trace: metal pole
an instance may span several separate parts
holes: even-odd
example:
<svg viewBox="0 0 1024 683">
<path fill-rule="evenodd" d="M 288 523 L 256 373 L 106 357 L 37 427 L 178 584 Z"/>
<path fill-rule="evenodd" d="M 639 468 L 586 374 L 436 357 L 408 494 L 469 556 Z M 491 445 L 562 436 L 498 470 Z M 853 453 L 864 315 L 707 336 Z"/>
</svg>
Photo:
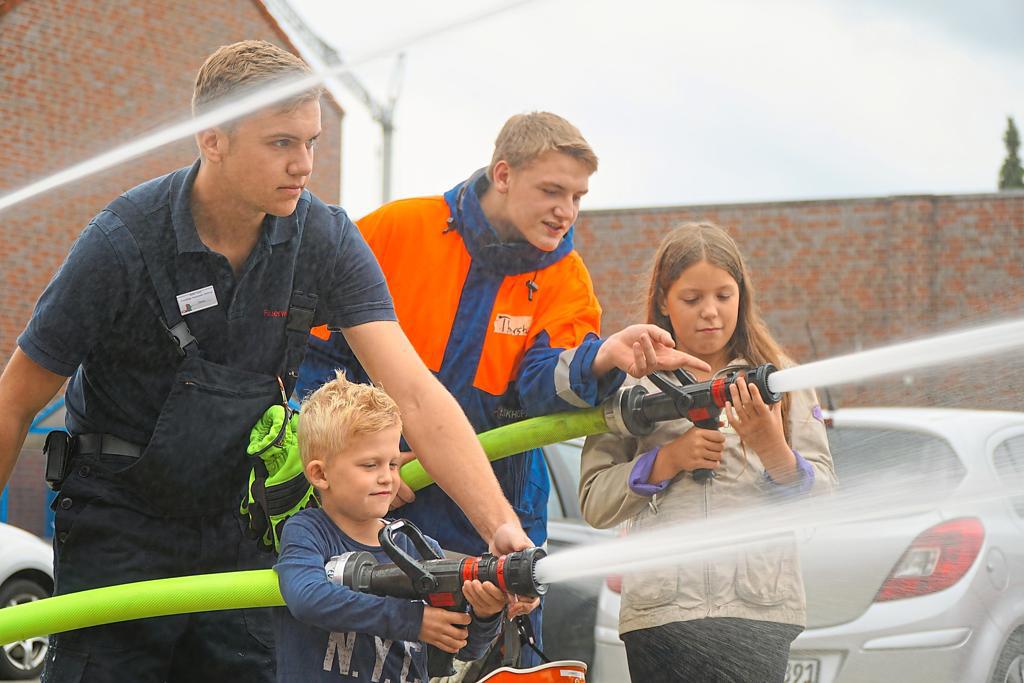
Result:
<svg viewBox="0 0 1024 683">
<path fill-rule="evenodd" d="M 381 191 L 382 195 L 382 204 L 389 202 L 391 198 L 392 164 L 392 139 L 394 127 L 389 117 L 380 121 L 382 132 L 382 187 Z"/>
</svg>

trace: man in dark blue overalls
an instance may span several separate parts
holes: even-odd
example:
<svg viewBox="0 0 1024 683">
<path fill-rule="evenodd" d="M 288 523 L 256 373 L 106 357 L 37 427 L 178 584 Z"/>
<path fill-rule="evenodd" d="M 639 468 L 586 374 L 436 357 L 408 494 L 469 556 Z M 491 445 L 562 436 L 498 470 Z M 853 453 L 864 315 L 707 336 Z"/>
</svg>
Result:
<svg viewBox="0 0 1024 683">
<path fill-rule="evenodd" d="M 312 171 L 314 145 L 320 133 L 319 88 L 196 135 L 201 158 L 193 165 L 135 187 L 114 201 L 87 226 L 41 298 L 0 381 L 0 488 L 8 480 L 31 420 L 70 376 L 66 396 L 69 458 L 55 459 L 62 450 L 54 444 L 51 482 L 61 490 L 55 501 L 56 593 L 61 594 L 139 580 L 272 566 L 272 558 L 247 537 L 238 509 L 251 463 L 245 454 L 250 429 L 266 409 L 291 393 L 311 326 L 325 324 L 342 331 L 371 376 L 383 384 L 401 407 L 406 435 L 435 479 L 458 500 L 496 552 L 509 552 L 529 545 L 459 407 L 419 360 L 396 323 L 391 299 L 378 265 L 344 210 L 322 203 L 304 189 Z M 267 609 L 191 614 L 109 625 L 54 635 L 43 679 L 49 681 L 272 681 L 274 660 Z M 222 47 L 205 62 L 197 77 L 193 108 L 202 113 L 272 80 L 309 74 L 308 68 L 290 53 L 258 40 Z"/>
</svg>

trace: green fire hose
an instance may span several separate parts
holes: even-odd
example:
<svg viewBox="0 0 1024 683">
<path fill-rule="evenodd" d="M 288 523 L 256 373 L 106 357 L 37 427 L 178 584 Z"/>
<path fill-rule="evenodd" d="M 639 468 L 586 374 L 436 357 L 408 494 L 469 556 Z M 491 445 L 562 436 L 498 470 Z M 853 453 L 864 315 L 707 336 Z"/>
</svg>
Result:
<svg viewBox="0 0 1024 683">
<path fill-rule="evenodd" d="M 602 407 L 579 410 L 532 418 L 485 432 L 478 435 L 484 451 L 491 462 L 538 447 L 570 439 L 608 431 Z M 415 491 L 434 483 L 417 459 L 403 466 L 401 470 L 402 479 Z"/>
<path fill-rule="evenodd" d="M 195 612 L 284 605 L 274 570 L 253 570 L 161 579 L 107 587 L 58 596 L 6 608 L 0 610 L 0 643 L 8 643 L 32 637 L 127 620 Z M 514 454 L 567 439 L 608 431 L 601 407 L 534 418 L 479 434 L 481 443 L 490 460 L 495 461 Z M 434 483 L 417 460 L 402 466 L 402 478 L 415 491 Z"/>
<path fill-rule="evenodd" d="M 0 643 L 7 643 L 32 637 L 103 624 L 142 618 L 195 612 L 284 605 L 273 570 L 265 569 L 169 578 L 125 584 L 67 594 L 0 609 Z"/>
</svg>

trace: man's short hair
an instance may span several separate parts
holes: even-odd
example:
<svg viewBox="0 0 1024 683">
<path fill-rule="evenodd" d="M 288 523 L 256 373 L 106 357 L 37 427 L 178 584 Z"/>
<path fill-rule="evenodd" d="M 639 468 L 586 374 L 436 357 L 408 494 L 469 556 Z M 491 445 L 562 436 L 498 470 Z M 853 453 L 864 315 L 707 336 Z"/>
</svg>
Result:
<svg viewBox="0 0 1024 683">
<path fill-rule="evenodd" d="M 530 163 L 543 154 L 549 151 L 557 151 L 568 155 L 582 162 L 592 175 L 598 168 L 598 158 L 589 144 L 578 129 L 564 118 L 548 112 L 533 112 L 513 116 L 506 122 L 496 138 L 493 156 L 487 171 L 488 179 L 493 181 L 493 168 L 499 161 L 504 160 L 513 168 L 521 167 Z"/>
<path fill-rule="evenodd" d="M 382 389 L 372 385 L 353 383 L 347 380 L 343 371 L 336 371 L 336 378 L 326 383 L 310 395 L 302 404 L 297 436 L 300 453 L 304 466 L 313 460 L 324 460 L 348 448 L 352 438 L 361 435 L 375 433 L 394 426 L 401 426 L 401 418 L 397 403 Z"/>
<path fill-rule="evenodd" d="M 271 43 L 260 40 L 247 40 L 220 47 L 207 58 L 197 74 L 192 101 L 193 115 L 206 112 L 233 99 L 249 94 L 263 85 L 293 77 L 303 77 L 313 73 L 308 65 L 295 55 Z M 308 101 L 319 99 L 324 89 L 317 86 L 279 103 L 283 110 L 291 110 Z"/>
</svg>

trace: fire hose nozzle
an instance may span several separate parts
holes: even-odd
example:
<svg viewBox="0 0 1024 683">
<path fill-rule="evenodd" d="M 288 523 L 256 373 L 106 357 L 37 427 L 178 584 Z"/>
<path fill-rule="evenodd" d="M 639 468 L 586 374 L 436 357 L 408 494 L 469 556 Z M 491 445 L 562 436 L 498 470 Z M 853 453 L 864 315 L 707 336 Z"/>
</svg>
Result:
<svg viewBox="0 0 1024 683">
<path fill-rule="evenodd" d="M 330 558 L 324 567 L 330 581 L 360 592 L 383 596 L 423 600 L 429 605 L 456 611 L 465 611 L 467 603 L 461 589 L 466 580 L 490 581 L 505 592 L 528 597 L 539 597 L 546 593 L 548 587 L 537 579 L 536 564 L 547 555 L 544 549 L 536 547 L 499 556 L 486 555 L 456 559 L 440 557 L 428 543 L 418 528 L 406 520 L 398 520 L 382 528 L 379 537 L 383 550 L 394 563 L 380 563 L 372 553 L 365 551 L 350 552 Z M 427 645 L 427 666 L 429 677 L 448 676 L 454 673 L 452 662 L 454 655 Z M 423 559 L 417 560 L 397 544 L 397 535 L 405 535 Z"/>
<path fill-rule="evenodd" d="M 538 580 L 536 569 L 538 562 L 548 554 L 543 548 L 535 547 L 499 556 L 487 554 L 477 557 L 454 559 L 439 557 L 432 553 L 424 554 L 425 560 L 415 560 L 395 544 L 392 534 L 381 534 L 383 549 L 395 563 L 380 563 L 371 552 L 363 551 L 350 552 L 330 558 L 325 567 L 328 580 L 360 592 L 393 597 L 430 600 L 432 595 L 445 594 L 461 594 L 462 584 L 468 580 L 490 581 L 505 592 L 531 597 L 543 596 L 547 591 L 547 585 Z M 391 531 L 399 530 L 416 538 L 423 538 L 417 529 L 404 519 L 387 526 Z"/>
<path fill-rule="evenodd" d="M 675 382 L 666 373 L 656 372 L 649 375 L 651 382 L 661 389 L 661 393 L 652 393 L 640 384 L 621 389 L 604 403 L 603 409 L 605 421 L 610 431 L 621 436 L 646 436 L 653 432 L 657 423 L 682 418 L 690 419 L 695 425 L 706 428 L 716 429 L 718 417 L 726 402 L 731 399 L 730 387 L 743 376 L 748 383 L 754 383 L 766 404 L 774 404 L 781 400 L 783 394 L 770 390 L 768 377 L 778 369 L 771 363 L 752 368 L 730 371 L 725 375 L 698 383 L 693 376 L 681 369 L 673 371 Z"/>
</svg>

